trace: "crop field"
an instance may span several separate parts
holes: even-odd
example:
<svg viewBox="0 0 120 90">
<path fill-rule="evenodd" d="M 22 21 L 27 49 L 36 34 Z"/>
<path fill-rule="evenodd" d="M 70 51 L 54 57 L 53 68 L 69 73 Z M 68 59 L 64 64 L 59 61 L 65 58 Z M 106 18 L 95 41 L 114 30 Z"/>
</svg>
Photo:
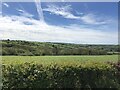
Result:
<svg viewBox="0 0 120 90">
<path fill-rule="evenodd" d="M 21 64 L 26 62 L 30 62 L 28 63 L 32 62 L 36 64 L 42 64 L 46 65 L 47 63 L 47 65 L 52 64 L 58 64 L 62 65 L 60 64 L 64 65 L 62 64 L 69 65 L 73 65 L 91 62 L 102 62 L 100 63 L 109 62 L 117 62 L 118 60 L 118 55 L 104 55 L 100 56 L 2 56 L 2 64 L 8 65 L 13 64 L 13 65 L 17 64 Z"/>
</svg>

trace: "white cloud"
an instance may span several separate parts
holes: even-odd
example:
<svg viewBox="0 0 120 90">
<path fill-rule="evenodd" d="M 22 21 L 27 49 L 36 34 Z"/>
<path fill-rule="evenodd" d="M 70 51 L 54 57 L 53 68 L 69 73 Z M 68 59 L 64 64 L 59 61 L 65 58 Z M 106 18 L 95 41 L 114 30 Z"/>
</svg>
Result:
<svg viewBox="0 0 120 90">
<path fill-rule="evenodd" d="M 73 25 L 62 27 L 53 25 L 49 25 L 44 22 L 42 22 L 35 20 L 31 18 L 29 18 L 22 16 L 3 16 L 5 17 L 0 17 L 0 38 L 3 39 L 11 39 L 24 40 L 37 41 L 54 42 L 61 42 L 78 43 L 83 43 L 100 44 L 116 44 L 117 42 L 118 36 L 117 32 L 107 32 L 97 31 L 93 29 L 87 28 L 84 27 L 84 28 L 79 25 Z M 33 24 L 31 25 L 25 25 L 24 22 L 28 22 Z"/>
<path fill-rule="evenodd" d="M 80 17 L 78 17 L 72 14 L 71 11 L 72 9 L 70 5 L 68 5 L 60 7 L 55 5 L 48 5 L 47 8 L 44 8 L 43 11 L 47 11 L 53 14 L 59 15 L 65 18 L 74 19 L 80 19 Z"/>
<path fill-rule="evenodd" d="M 100 18 L 99 18 L 93 14 L 86 14 L 88 15 L 83 15 L 85 16 L 81 17 L 81 20 L 87 24 L 94 24 L 94 25 L 98 24 L 98 25 L 102 24 L 106 24 L 107 23 L 107 19 L 106 21 L 101 21 Z M 95 20 L 95 18 L 96 18 L 96 19 Z"/>
<path fill-rule="evenodd" d="M 24 12 L 24 10 L 19 9 L 15 9 L 20 12 Z"/>
<path fill-rule="evenodd" d="M 20 9 L 15 9 L 21 13 L 18 13 L 22 16 L 30 18 L 31 18 L 35 15 L 33 15 L 24 10 Z"/>
<path fill-rule="evenodd" d="M 3 3 L 4 6 L 8 7 L 10 6 L 6 3 Z"/>
<path fill-rule="evenodd" d="M 99 17 L 93 14 L 94 13 L 85 14 L 81 12 L 76 11 L 76 14 L 79 14 L 77 16 L 72 13 L 72 9 L 70 5 L 62 6 L 61 7 L 56 5 L 51 4 L 53 5 L 48 5 L 47 8 L 44 8 L 43 11 L 51 12 L 49 13 L 52 14 L 50 13 L 61 16 L 65 18 L 70 19 L 80 20 L 86 24 L 91 24 L 95 25 L 95 24 L 99 25 L 109 23 L 108 20 L 107 20 L 103 17 L 101 17 L 105 19 L 103 20 L 102 21 L 100 15 Z"/>
<path fill-rule="evenodd" d="M 84 13 L 76 11 L 76 14 L 79 15 L 84 15 Z"/>
</svg>

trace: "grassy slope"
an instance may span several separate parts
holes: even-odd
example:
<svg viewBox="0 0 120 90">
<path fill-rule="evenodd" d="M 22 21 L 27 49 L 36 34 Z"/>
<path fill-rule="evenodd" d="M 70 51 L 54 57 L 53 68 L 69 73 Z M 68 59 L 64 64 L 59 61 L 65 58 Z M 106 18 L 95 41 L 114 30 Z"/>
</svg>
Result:
<svg viewBox="0 0 120 90">
<path fill-rule="evenodd" d="M 46 65 L 47 63 L 47 65 L 53 63 L 51 64 L 56 64 L 54 63 L 62 65 L 64 64 L 65 65 L 77 65 L 83 63 L 85 64 L 85 62 L 89 63 L 90 62 L 102 62 L 102 63 L 110 61 L 117 62 L 118 60 L 118 55 L 104 55 L 100 56 L 2 56 L 2 63 L 5 64 L 9 64 L 7 65 L 11 64 L 15 65 L 13 64 L 19 64 L 27 62 L 33 62 L 38 64 L 42 64 Z"/>
</svg>

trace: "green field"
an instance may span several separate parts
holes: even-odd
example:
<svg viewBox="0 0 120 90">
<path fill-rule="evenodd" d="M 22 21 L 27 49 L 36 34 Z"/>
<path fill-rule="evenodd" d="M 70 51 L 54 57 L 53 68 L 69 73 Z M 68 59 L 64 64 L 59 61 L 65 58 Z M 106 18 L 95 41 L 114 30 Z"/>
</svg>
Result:
<svg viewBox="0 0 120 90">
<path fill-rule="evenodd" d="M 52 64 L 67 65 L 75 65 L 82 64 L 88 62 L 86 63 L 93 62 L 98 62 L 102 63 L 107 62 L 112 62 L 110 61 L 115 62 L 119 61 L 118 60 L 118 55 L 103 55 L 101 56 L 2 56 L 2 64 L 7 65 L 14 64 L 12 65 L 21 64 L 27 62 L 34 62 L 32 63 L 47 65 L 45 64 L 49 65 Z"/>
</svg>

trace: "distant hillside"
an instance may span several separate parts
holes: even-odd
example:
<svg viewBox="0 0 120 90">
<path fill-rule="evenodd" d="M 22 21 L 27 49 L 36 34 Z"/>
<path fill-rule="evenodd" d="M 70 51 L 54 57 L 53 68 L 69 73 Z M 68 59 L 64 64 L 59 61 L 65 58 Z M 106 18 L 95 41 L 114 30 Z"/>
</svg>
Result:
<svg viewBox="0 0 120 90">
<path fill-rule="evenodd" d="M 25 41 L 15 40 L 11 40 L 7 39 L 9 40 L 2 40 L 2 55 L 16 55 L 29 56 L 27 55 L 31 56 L 35 56 L 48 55 L 104 55 L 113 54 L 117 54 L 118 50 L 118 46 L 116 45 L 91 45 L 75 44 L 59 43 L 42 42 L 33 42 Z"/>
</svg>

